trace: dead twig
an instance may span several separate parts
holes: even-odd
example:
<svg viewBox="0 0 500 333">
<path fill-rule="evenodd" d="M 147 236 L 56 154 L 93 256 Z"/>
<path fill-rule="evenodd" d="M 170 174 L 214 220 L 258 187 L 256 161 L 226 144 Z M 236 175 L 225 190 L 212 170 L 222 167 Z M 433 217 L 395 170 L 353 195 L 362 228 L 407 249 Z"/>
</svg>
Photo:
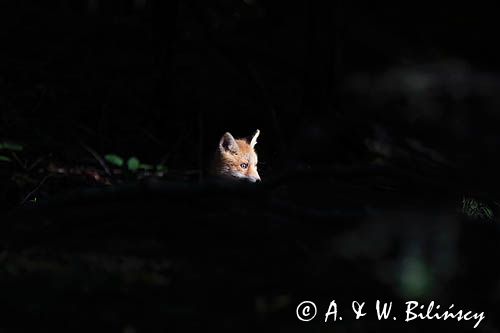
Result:
<svg viewBox="0 0 500 333">
<path fill-rule="evenodd" d="M 94 150 L 82 142 L 80 142 L 80 143 L 84 149 L 88 151 L 89 153 L 93 155 L 93 156 L 99 163 L 105 172 L 108 176 L 112 177 L 112 175 L 110 170 L 103 158 Z"/>
<path fill-rule="evenodd" d="M 30 197 L 40 189 L 48 178 L 52 176 L 50 174 L 45 176 L 33 190 L 28 193 L 22 201 L 21 200 L 20 206 L 22 206 L 28 201 Z"/>
<path fill-rule="evenodd" d="M 43 157 L 40 157 L 36 160 L 29 166 L 27 167 L 27 171 L 29 171 L 33 170 L 35 166 L 36 166 L 46 158 L 42 156 Z"/>
<path fill-rule="evenodd" d="M 16 161 L 21 167 L 24 170 L 28 169 L 27 168 L 26 162 L 21 160 L 18 155 L 14 152 L 12 152 L 12 155 L 13 157 Z"/>
</svg>

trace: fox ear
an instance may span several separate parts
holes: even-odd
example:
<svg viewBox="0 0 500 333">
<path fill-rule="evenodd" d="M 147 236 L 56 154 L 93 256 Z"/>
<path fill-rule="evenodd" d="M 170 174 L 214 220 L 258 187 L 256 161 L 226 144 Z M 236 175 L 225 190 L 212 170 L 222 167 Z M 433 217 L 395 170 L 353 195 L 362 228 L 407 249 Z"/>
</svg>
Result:
<svg viewBox="0 0 500 333">
<path fill-rule="evenodd" d="M 260 131 L 258 128 L 255 133 L 253 135 L 250 142 L 250 146 L 253 148 L 256 144 L 257 143 L 257 139 L 260 133 Z"/>
<path fill-rule="evenodd" d="M 239 148 L 233 136 L 228 132 L 226 132 L 222 137 L 220 140 L 219 144 L 219 148 L 223 151 L 238 152 Z"/>
</svg>

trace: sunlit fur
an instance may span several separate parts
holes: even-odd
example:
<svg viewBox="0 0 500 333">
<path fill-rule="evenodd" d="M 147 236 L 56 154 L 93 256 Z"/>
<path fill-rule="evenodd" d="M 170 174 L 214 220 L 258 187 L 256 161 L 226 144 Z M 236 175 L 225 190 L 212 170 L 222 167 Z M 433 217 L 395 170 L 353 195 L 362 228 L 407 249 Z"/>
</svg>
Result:
<svg viewBox="0 0 500 333">
<path fill-rule="evenodd" d="M 215 155 L 212 168 L 212 174 L 230 179 L 244 179 L 252 182 L 261 181 L 257 169 L 258 158 L 254 147 L 257 142 L 256 140 L 260 133 L 258 129 L 250 139 L 236 139 L 227 131 L 222 137 Z M 246 169 L 242 167 L 242 164 L 249 164 Z"/>
</svg>

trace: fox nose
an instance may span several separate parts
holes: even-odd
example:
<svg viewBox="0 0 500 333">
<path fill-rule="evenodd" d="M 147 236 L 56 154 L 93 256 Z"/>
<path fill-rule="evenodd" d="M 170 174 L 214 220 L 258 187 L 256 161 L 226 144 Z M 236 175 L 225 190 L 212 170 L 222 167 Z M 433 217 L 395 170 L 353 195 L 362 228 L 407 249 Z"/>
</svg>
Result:
<svg viewBox="0 0 500 333">
<path fill-rule="evenodd" d="M 258 175 L 256 176 L 251 176 L 247 178 L 250 182 L 254 183 L 256 182 L 260 182 L 261 180 L 259 176 Z"/>
<path fill-rule="evenodd" d="M 254 169 L 250 169 L 247 175 L 248 180 L 254 183 L 256 182 L 260 182 L 261 180 L 259 173 Z"/>
</svg>

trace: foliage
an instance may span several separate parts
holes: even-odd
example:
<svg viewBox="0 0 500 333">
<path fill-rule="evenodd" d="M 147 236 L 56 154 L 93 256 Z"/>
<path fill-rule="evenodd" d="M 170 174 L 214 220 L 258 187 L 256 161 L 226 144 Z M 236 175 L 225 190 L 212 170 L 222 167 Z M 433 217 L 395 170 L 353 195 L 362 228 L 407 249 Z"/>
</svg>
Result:
<svg viewBox="0 0 500 333">
<path fill-rule="evenodd" d="M 22 145 L 10 142 L 1 142 L 0 145 L 0 149 L 2 149 L 12 151 L 21 151 L 23 150 L 23 146 Z"/>
<path fill-rule="evenodd" d="M 473 198 L 466 198 L 464 197 L 462 201 L 462 213 L 468 216 L 473 218 L 488 219 L 493 219 L 494 214 L 492 210 L 484 203 L 477 200 Z"/>
<path fill-rule="evenodd" d="M 141 166 L 140 161 L 135 157 L 130 157 L 127 162 L 127 166 L 130 171 L 137 171 Z"/>
<path fill-rule="evenodd" d="M 105 160 L 114 165 L 121 168 L 126 165 L 126 169 L 132 172 L 136 172 L 140 170 L 148 171 L 149 170 L 155 170 L 158 172 L 167 172 L 167 167 L 162 164 L 151 165 L 151 164 L 142 163 L 137 157 L 133 156 L 128 158 L 125 164 L 125 159 L 115 154 L 108 154 L 104 156 Z"/>
<path fill-rule="evenodd" d="M 23 146 L 19 144 L 5 141 L 4 142 L 0 142 L 0 150 L 7 151 L 4 153 L 9 153 L 22 151 L 23 150 Z M 2 154 L 0 156 L 0 162 L 12 162 L 12 158 L 6 155 Z"/>
<path fill-rule="evenodd" d="M 108 154 L 103 157 L 108 161 L 108 162 L 118 167 L 122 167 L 124 163 L 123 159 L 117 155 L 113 154 Z"/>
</svg>

